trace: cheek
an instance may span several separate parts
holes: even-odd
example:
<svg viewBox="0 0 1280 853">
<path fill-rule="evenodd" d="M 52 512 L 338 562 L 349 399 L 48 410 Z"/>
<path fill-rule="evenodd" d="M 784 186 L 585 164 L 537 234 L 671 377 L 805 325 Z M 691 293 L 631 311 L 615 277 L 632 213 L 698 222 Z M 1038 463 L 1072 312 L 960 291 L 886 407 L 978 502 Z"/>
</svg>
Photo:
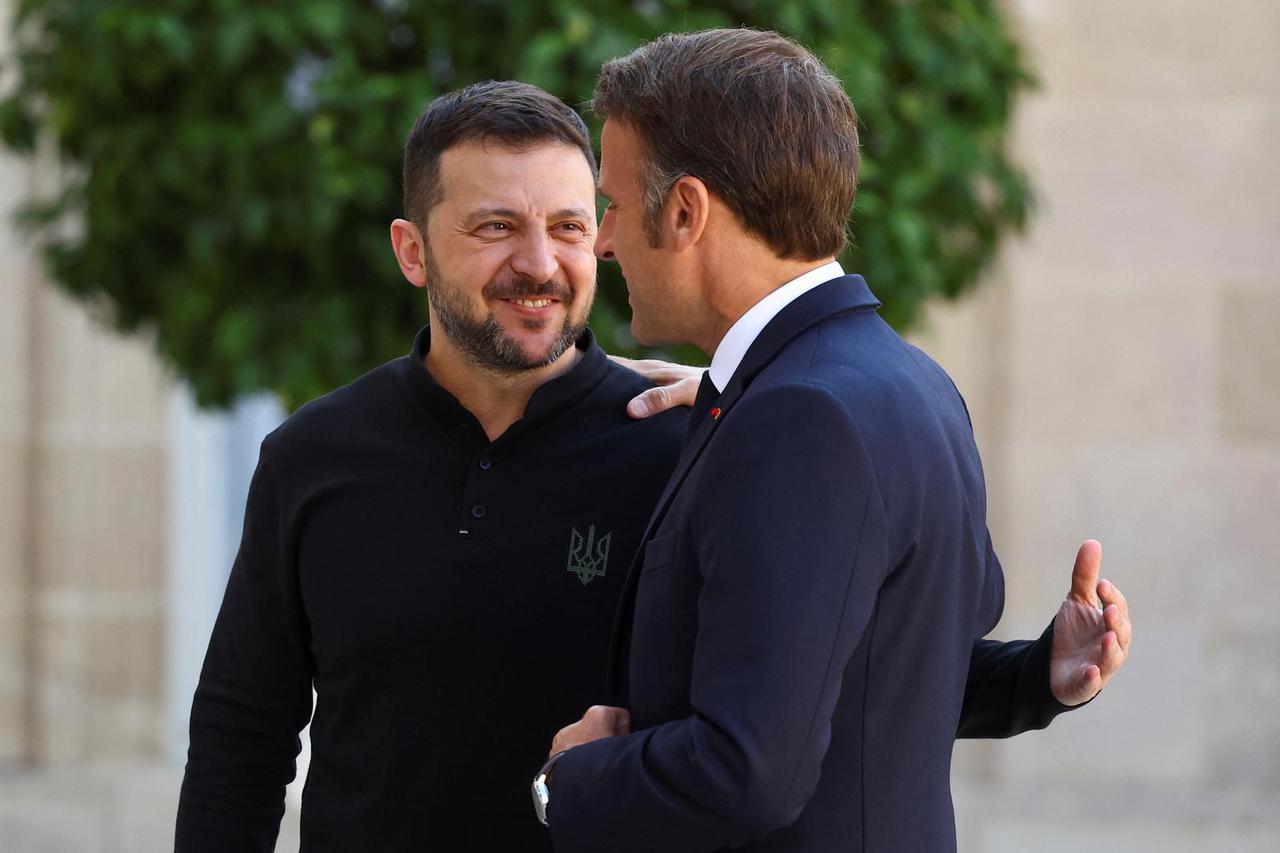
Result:
<svg viewBox="0 0 1280 853">
<path fill-rule="evenodd" d="M 492 244 L 484 246 L 471 259 L 472 263 L 468 270 L 468 274 L 472 279 L 487 283 L 499 277 L 503 269 L 509 266 L 513 252 L 513 245 L 507 241 L 498 241 Z"/>
<path fill-rule="evenodd" d="M 637 244 L 637 239 L 642 232 L 637 224 L 633 227 L 632 223 L 628 223 L 627 227 L 619 228 L 617 241 L 623 244 L 629 249 L 634 248 Z"/>
<path fill-rule="evenodd" d="M 564 251 L 560 257 L 560 264 L 569 280 L 569 284 L 576 288 L 591 287 L 595 282 L 597 260 L 594 254 L 594 247 L 589 241 Z"/>
</svg>

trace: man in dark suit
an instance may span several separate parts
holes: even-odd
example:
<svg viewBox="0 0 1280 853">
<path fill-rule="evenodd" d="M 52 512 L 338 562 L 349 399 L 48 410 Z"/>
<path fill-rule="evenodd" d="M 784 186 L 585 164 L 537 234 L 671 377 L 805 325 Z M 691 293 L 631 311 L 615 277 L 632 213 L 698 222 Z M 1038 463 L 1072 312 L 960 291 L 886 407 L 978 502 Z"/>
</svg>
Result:
<svg viewBox="0 0 1280 853">
<path fill-rule="evenodd" d="M 618 260 L 629 284 L 635 337 L 644 343 L 692 342 L 713 355 L 682 457 L 649 523 L 615 627 L 615 708 L 595 708 L 559 734 L 534 790 L 558 850 L 565 853 L 717 851 L 946 851 L 956 847 L 948 773 L 956 735 L 1000 735 L 1046 723 L 1018 720 L 966 704 L 966 675 L 1003 608 L 1003 577 L 987 531 L 984 481 L 965 406 L 946 373 L 882 322 L 868 284 L 836 264 L 853 198 L 858 155 L 856 116 L 839 82 L 804 48 L 774 33 L 722 30 L 662 38 L 604 66 L 593 107 L 605 118 L 600 189 L 610 202 L 595 245 L 598 257 Z M 1082 650 L 1053 676 L 1053 700 L 1074 705 L 1095 695 L 1124 659 L 1130 633 L 1123 597 L 1105 581 L 1082 596 L 1064 622 L 1063 642 Z"/>
</svg>

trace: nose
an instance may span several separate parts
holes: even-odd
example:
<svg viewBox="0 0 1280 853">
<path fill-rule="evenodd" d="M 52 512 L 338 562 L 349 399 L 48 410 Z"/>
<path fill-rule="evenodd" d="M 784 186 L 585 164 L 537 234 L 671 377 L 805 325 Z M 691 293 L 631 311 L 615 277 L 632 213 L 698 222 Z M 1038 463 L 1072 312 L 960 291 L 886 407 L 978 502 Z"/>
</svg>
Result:
<svg viewBox="0 0 1280 853">
<path fill-rule="evenodd" d="M 615 259 L 613 247 L 614 212 L 607 209 L 599 225 L 594 247 L 595 254 L 598 259 L 611 261 Z"/>
<path fill-rule="evenodd" d="M 545 282 L 553 277 L 559 265 L 552 239 L 549 235 L 536 229 L 531 229 L 528 233 L 523 235 L 511 259 L 511 266 L 515 272 L 535 282 Z"/>
</svg>

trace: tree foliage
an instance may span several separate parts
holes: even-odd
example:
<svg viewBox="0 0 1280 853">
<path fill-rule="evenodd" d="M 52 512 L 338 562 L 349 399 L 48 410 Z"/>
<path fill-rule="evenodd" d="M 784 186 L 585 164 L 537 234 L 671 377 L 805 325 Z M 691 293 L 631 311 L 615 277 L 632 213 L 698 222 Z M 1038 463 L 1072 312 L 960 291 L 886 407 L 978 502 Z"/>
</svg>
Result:
<svg viewBox="0 0 1280 853">
<path fill-rule="evenodd" d="M 13 23 L 14 53 L 4 76 L 12 82 L 0 103 L 0 135 L 9 148 L 29 153 L 43 138 L 61 161 L 59 191 L 28 203 L 21 215 L 43 244 L 50 276 L 69 293 L 93 302 L 121 330 L 151 329 L 161 356 L 192 384 L 202 404 L 222 405 L 240 394 L 271 388 L 294 406 L 407 349 L 413 328 L 425 321 L 425 300 L 402 281 L 388 246 L 387 225 L 400 211 L 399 162 L 404 135 L 430 97 L 479 79 L 514 78 L 535 83 L 577 105 L 589 96 L 600 64 L 663 32 L 742 24 L 785 31 L 813 49 L 843 80 L 861 116 L 865 157 L 845 268 L 865 273 L 895 326 L 909 326 L 925 298 L 964 292 L 990 263 L 1003 233 L 1024 223 L 1030 199 L 1027 181 L 1005 153 L 1012 99 L 1031 80 L 995 0 L 473 0 L 463 3 L 428 0 L 167 0 L 18 0 Z M 613 264 L 604 264 L 593 323 L 607 347 L 627 351 L 625 290 Z"/>
</svg>

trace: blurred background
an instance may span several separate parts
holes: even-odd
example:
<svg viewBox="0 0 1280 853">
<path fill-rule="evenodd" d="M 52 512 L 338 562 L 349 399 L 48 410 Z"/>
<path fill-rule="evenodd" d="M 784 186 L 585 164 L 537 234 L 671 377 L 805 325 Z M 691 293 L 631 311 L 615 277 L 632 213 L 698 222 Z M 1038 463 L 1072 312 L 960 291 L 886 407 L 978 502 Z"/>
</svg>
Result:
<svg viewBox="0 0 1280 853">
<path fill-rule="evenodd" d="M 845 268 L 866 274 L 892 321 L 950 371 L 968 401 L 986 466 L 992 531 L 1006 571 L 1008 599 L 999 637 L 1037 636 L 1065 593 L 1076 546 L 1090 536 L 1104 542 L 1104 572 L 1130 597 L 1137 634 L 1127 668 L 1092 706 L 1014 741 L 958 744 L 953 779 L 962 851 L 1280 851 L 1280 372 L 1280 51 L 1280 5 L 1268 0 L 848 2 L 476 2 L 465 8 L 430 2 L 179 0 L 161 4 L 63 0 L 0 0 L 0 541 L 0 853 L 170 850 L 191 696 L 232 557 L 259 440 L 293 407 L 407 350 L 426 307 L 395 271 L 384 230 L 399 210 L 398 150 L 410 124 L 430 96 L 480 78 L 515 76 L 580 103 L 600 63 L 666 30 L 743 23 L 783 29 L 812 47 L 843 79 L 863 119 L 866 159 Z M 605 265 L 594 324 L 613 350 L 630 351 L 621 283 Z M 295 784 L 279 850 L 297 849 Z"/>
</svg>

